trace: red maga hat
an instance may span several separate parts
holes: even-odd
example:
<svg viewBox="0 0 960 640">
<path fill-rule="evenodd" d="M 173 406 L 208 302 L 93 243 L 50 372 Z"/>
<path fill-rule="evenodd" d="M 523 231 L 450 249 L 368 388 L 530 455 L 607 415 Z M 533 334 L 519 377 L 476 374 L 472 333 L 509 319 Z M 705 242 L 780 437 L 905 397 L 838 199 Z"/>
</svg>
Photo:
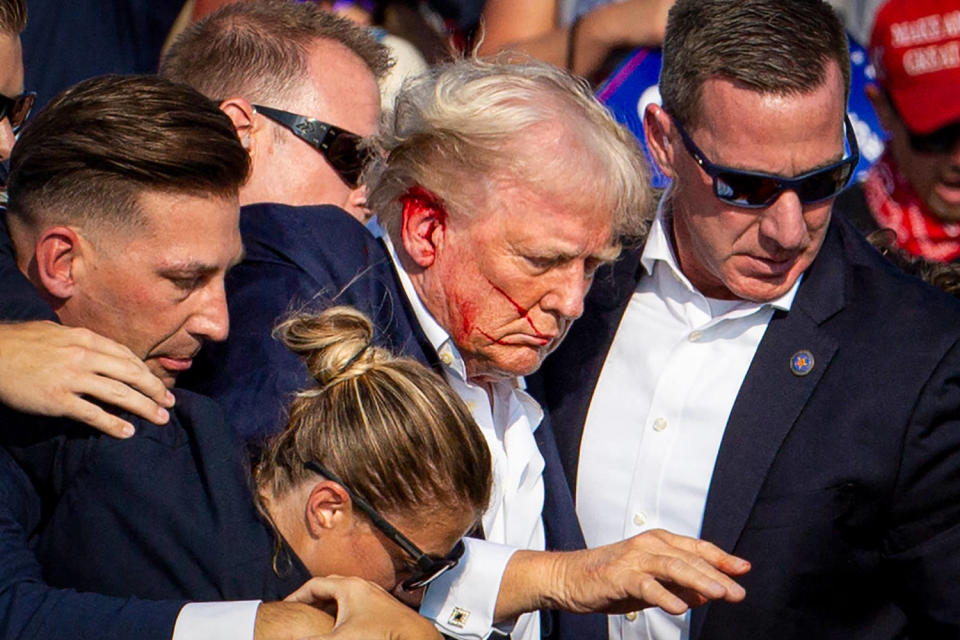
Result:
<svg viewBox="0 0 960 640">
<path fill-rule="evenodd" d="M 878 84 L 886 90 L 909 130 L 919 134 L 930 133 L 953 122 L 960 121 L 960 0 L 888 0 L 877 13 L 870 45 L 870 54 L 877 73 Z"/>
</svg>

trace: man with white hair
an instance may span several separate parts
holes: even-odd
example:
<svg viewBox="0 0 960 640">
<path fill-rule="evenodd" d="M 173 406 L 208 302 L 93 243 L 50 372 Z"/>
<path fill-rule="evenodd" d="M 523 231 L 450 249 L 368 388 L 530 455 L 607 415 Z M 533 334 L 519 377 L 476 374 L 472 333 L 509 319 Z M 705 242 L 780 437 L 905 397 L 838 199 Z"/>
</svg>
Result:
<svg viewBox="0 0 960 640">
<path fill-rule="evenodd" d="M 535 401 L 523 391 L 522 376 L 534 371 L 582 310 L 582 301 L 598 266 L 617 257 L 620 237 L 643 235 L 651 208 L 645 165 L 635 144 L 594 99 L 588 88 L 563 72 L 543 64 L 463 60 L 434 69 L 405 87 L 378 141 L 378 160 L 368 173 L 369 202 L 386 231 L 382 245 L 333 209 L 313 208 L 324 221 L 325 237 L 316 243 L 312 260 L 333 290 L 320 290 L 313 304 L 350 303 L 380 318 L 378 339 L 438 368 L 467 403 L 489 442 L 494 460 L 494 496 L 481 524 L 485 541 L 471 540 L 459 567 L 436 581 L 426 593 L 420 612 L 434 619 L 445 633 L 471 638 L 502 634 L 519 614 L 512 637 L 594 638 L 605 635 L 605 621 L 598 616 L 523 614 L 545 608 L 582 612 L 660 605 L 677 611 L 710 598 L 740 599 L 744 593 L 724 573 L 741 574 L 748 565 L 696 540 L 656 532 L 597 550 L 585 551 L 550 429 Z M 247 314 L 246 330 L 204 351 L 221 398 L 242 399 L 244 419 L 278 429 L 275 415 L 287 392 L 305 381 L 303 365 L 272 357 L 270 331 L 276 319 L 261 309 L 289 309 L 289 269 L 244 270 L 243 265 L 228 280 L 228 293 L 258 285 L 258 304 L 235 310 L 234 315 Z M 673 582 L 692 587 L 678 592 L 686 601 L 668 591 Z M 281 207 L 262 204 L 261 212 L 283 212 Z M 580 550 L 552 555 L 543 550 Z"/>
</svg>

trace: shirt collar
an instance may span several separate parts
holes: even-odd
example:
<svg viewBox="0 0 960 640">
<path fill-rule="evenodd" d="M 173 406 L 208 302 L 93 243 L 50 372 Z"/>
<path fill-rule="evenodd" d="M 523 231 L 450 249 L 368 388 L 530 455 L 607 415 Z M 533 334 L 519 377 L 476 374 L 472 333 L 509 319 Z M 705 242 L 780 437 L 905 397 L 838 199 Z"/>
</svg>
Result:
<svg viewBox="0 0 960 640">
<path fill-rule="evenodd" d="M 657 213 L 653 222 L 641 256 L 641 265 L 646 271 L 648 275 L 653 275 L 656 263 L 662 263 L 673 272 L 676 276 L 689 290 L 699 293 L 680 269 L 669 235 L 670 217 L 665 208 L 666 196 L 659 203 Z M 760 308 L 768 305 L 778 310 L 789 311 L 803 278 L 802 273 L 792 287 L 780 297 L 764 303 L 752 303 L 743 307 L 754 306 Z"/>
</svg>

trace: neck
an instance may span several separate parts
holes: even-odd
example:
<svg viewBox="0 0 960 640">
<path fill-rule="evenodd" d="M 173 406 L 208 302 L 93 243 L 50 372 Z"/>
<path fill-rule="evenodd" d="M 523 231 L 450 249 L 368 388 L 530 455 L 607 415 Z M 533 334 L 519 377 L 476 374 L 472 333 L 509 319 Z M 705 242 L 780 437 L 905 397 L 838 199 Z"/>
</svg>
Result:
<svg viewBox="0 0 960 640">
<path fill-rule="evenodd" d="M 306 529 L 302 523 L 302 509 L 298 510 L 298 504 L 302 506 L 303 502 L 298 503 L 297 490 L 290 490 L 285 496 L 277 498 L 271 490 L 260 487 L 258 495 L 263 510 L 276 531 L 290 547 L 299 558 L 305 558 L 306 544 Z"/>
</svg>

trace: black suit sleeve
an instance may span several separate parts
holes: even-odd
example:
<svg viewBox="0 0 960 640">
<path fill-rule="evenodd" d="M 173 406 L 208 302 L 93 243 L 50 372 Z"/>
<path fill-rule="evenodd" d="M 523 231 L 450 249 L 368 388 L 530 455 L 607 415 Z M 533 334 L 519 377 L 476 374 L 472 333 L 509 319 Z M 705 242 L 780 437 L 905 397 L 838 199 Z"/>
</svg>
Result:
<svg viewBox="0 0 960 640">
<path fill-rule="evenodd" d="M 177 616 L 184 603 L 180 601 L 151 602 L 129 598 L 110 597 L 64 589 L 52 589 L 43 582 L 39 565 L 27 542 L 28 534 L 36 525 L 40 515 L 39 501 L 26 477 L 4 450 L 0 447 L 0 637 L 10 640 L 25 638 L 37 640 L 125 640 L 131 638 L 150 640 L 167 640 L 171 637 Z"/>
<path fill-rule="evenodd" d="M 890 512 L 891 525 L 882 545 L 891 569 L 892 585 L 910 623 L 910 637 L 923 638 L 960 637 L 960 547 L 960 342 L 950 350 L 934 372 L 918 401 L 903 443 L 902 463 Z"/>
</svg>

